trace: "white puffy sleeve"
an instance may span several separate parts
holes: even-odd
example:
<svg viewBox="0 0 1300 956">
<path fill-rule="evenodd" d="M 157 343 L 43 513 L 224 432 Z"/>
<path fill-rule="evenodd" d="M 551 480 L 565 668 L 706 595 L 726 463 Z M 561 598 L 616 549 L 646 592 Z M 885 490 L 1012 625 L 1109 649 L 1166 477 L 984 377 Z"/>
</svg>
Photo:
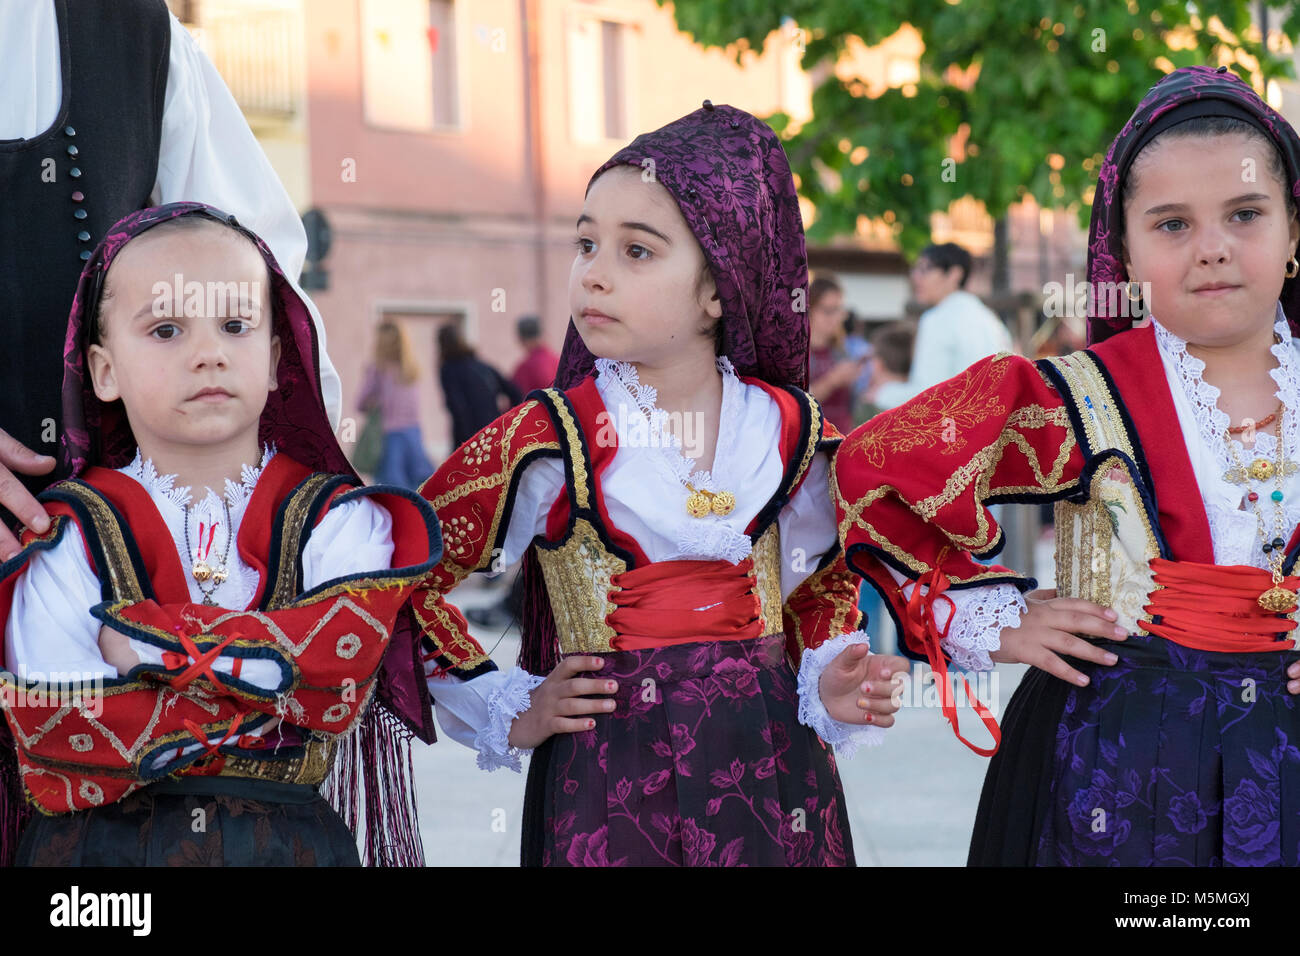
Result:
<svg viewBox="0 0 1300 956">
<path fill-rule="evenodd" d="M 98 647 L 99 622 L 88 612 L 91 607 L 100 603 L 101 586 L 86 557 L 81 533 L 75 522 L 68 521 L 60 539 L 52 549 L 35 549 L 16 581 L 10 614 L 5 626 L 5 667 L 21 679 L 49 680 L 55 674 L 110 678 L 118 677 L 116 669 L 104 661 Z"/>
</svg>

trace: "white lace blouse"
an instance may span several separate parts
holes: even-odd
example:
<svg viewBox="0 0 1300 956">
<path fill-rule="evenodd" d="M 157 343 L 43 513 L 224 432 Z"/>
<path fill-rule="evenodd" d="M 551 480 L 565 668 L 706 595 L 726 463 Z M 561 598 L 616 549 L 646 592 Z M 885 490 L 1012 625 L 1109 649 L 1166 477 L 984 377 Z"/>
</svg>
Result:
<svg viewBox="0 0 1300 956">
<path fill-rule="evenodd" d="M 1235 465 L 1222 436 L 1230 424 L 1228 415 L 1216 406 L 1220 390 L 1203 379 L 1204 362 L 1189 353 L 1185 342 L 1152 318 L 1157 345 L 1177 416 L 1208 519 L 1216 564 L 1268 567 L 1267 559 L 1259 547 L 1258 522 L 1252 506 L 1242 507 L 1247 490 L 1257 492 L 1271 534 L 1274 527 L 1271 494 L 1277 481 L 1252 481 L 1248 488 L 1224 480 L 1224 474 Z M 947 648 L 958 665 L 983 671 L 993 666 L 988 653 L 999 649 L 1001 628 L 1016 625 L 1027 606 L 1012 584 L 946 592 L 957 605 Z M 1274 329 L 1280 340 L 1270 348 L 1279 365 L 1269 373 L 1277 384 L 1276 397 L 1286 406 L 1281 433 L 1287 458 L 1297 462 L 1300 451 L 1300 340 L 1295 340 L 1279 304 Z M 1282 483 L 1284 539 L 1300 522 L 1300 470 L 1286 477 Z M 1277 438 L 1260 430 L 1253 446 L 1245 446 L 1238 438 L 1233 440 L 1238 459 L 1246 463 L 1257 457 L 1274 458 Z M 947 605 L 935 606 L 941 627 L 947 615 Z M 894 572 L 901 584 L 906 579 Z"/>
<path fill-rule="evenodd" d="M 711 472 L 695 472 L 677 437 L 669 429 L 668 413 L 658 408 L 655 388 L 641 383 L 633 364 L 597 359 L 595 384 L 609 416 L 603 426 L 615 429 L 618 445 L 600 483 L 610 519 L 620 530 L 634 538 L 651 562 L 686 559 L 741 561 L 751 553 L 751 542 L 744 529 L 777 490 L 785 471 L 777 443 L 781 422 L 779 407 L 762 388 L 743 383 L 725 356 L 716 363 L 723 376 L 723 395 L 717 445 Z M 837 545 L 837 527 L 830 493 L 828 456 L 817 453 L 803 483 L 777 517 L 782 555 L 781 585 L 783 601 L 817 567 L 822 555 Z M 547 516 L 554 502 L 566 493 L 562 459 L 544 458 L 531 462 L 520 478 L 503 545 L 502 563 L 509 564 L 521 558 L 534 538 L 545 531 Z M 829 641 L 816 651 L 805 652 L 799 675 L 800 719 L 845 755 L 861 744 L 880 742 L 881 728 L 834 722 L 822 705 L 817 682 L 826 664 L 848 643 L 866 643 L 867 635 L 861 631 Z M 526 703 L 527 682 L 508 673 L 509 687 L 489 697 L 489 709 L 501 716 L 492 729 L 477 736 L 481 767 L 516 766 L 520 753 L 504 745 L 510 722 L 524 707 L 507 707 L 507 696 Z M 733 492 L 737 503 L 728 515 L 693 518 L 684 511 L 686 481 L 698 490 Z M 430 688 L 438 687 L 431 670 Z M 448 716 L 439 710 L 440 724 Z"/>
</svg>

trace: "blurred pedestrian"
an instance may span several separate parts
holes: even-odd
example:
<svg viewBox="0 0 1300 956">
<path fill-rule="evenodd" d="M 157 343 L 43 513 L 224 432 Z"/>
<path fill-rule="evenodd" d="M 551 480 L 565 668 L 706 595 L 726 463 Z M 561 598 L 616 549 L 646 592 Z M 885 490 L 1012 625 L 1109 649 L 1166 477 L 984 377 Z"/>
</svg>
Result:
<svg viewBox="0 0 1300 956">
<path fill-rule="evenodd" d="M 403 328 L 394 321 L 385 320 L 377 327 L 374 360 L 368 369 L 358 404 L 363 412 L 377 412 L 383 435 L 379 461 L 374 475 L 376 483 L 396 485 L 414 490 L 433 472 L 433 466 L 424 449 L 420 419 L 418 382 L 421 372 Z"/>
<path fill-rule="evenodd" d="M 926 310 L 921 316 L 918 326 L 911 370 L 907 381 L 881 384 L 871 389 L 868 398 L 883 409 L 895 407 L 930 387 L 950 378 L 980 359 L 1013 348 L 1012 338 L 1004 323 L 975 296 L 964 288 L 972 266 L 971 253 L 954 243 L 926 246 L 910 272 L 913 296 Z"/>
<path fill-rule="evenodd" d="M 852 430 L 853 385 L 866 365 L 866 357 L 851 358 L 845 346 L 845 311 L 843 290 L 835 276 L 820 273 L 809 285 L 808 302 L 810 330 L 810 346 L 809 391 L 821 405 L 823 415 L 845 434 Z"/>
<path fill-rule="evenodd" d="M 463 337 L 459 328 L 452 323 L 440 327 L 437 337 L 440 367 L 440 379 L 447 408 L 452 419 L 453 445 L 458 448 L 512 406 L 520 403 L 523 397 L 518 388 L 491 365 L 479 359 Z M 423 475 L 428 478 L 433 469 Z"/>
<path fill-rule="evenodd" d="M 511 378 L 521 395 L 525 396 L 536 389 L 550 387 L 554 381 L 559 361 L 559 355 L 542 341 L 540 318 L 531 314 L 520 318 L 516 324 L 516 332 L 519 343 L 525 354 L 524 358 L 516 367 Z"/>
</svg>

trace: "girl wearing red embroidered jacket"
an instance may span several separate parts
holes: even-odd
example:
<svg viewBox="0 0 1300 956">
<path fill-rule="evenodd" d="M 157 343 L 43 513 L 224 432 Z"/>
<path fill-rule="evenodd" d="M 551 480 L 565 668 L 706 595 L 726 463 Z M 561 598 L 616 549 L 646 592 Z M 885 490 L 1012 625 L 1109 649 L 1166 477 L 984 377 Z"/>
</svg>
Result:
<svg viewBox="0 0 1300 956">
<path fill-rule="evenodd" d="M 1001 742 L 986 777 L 969 854 L 972 865 L 1255 865 L 1300 863 L 1299 666 L 1294 646 L 1300 435 L 1300 362 L 1290 316 L 1300 314 L 1295 198 L 1300 192 L 1300 136 L 1244 83 L 1224 70 L 1195 67 L 1174 71 L 1150 90 L 1108 152 L 1094 200 L 1089 263 L 1089 350 L 1036 363 L 1005 355 L 986 360 L 848 436 L 833 469 L 847 560 L 890 601 L 912 653 L 925 655 L 941 675 L 946 662 L 1020 661 L 1033 664 L 1006 709 Z M 1056 592 L 1019 595 L 1033 580 L 971 558 L 996 553 L 1002 536 L 986 508 L 990 502 L 1056 500 Z M 1145 305 L 1150 321 L 1133 324 Z"/>
<path fill-rule="evenodd" d="M 42 814 L 24 832 L 19 863 L 104 865 L 213 863 L 356 864 L 358 850 L 348 826 L 317 792 L 333 763 L 398 797 L 410 784 L 360 751 L 374 747 L 383 755 L 402 742 L 378 722 L 378 706 L 424 730 L 423 680 L 411 631 L 396 627 L 412 589 L 441 554 L 434 515 L 421 498 L 397 488 L 360 488 L 328 426 L 315 365 L 316 348 L 310 315 L 260 240 L 214 209 L 184 202 L 136 213 L 116 225 L 86 265 L 72 311 L 66 348 L 64 465 L 73 476 L 42 494 L 53 523 L 45 534 L 24 533 L 24 550 L 0 569 L 0 609 L 5 621 L 6 711 L 27 796 Z M 384 845 L 392 862 L 419 862 L 410 822 L 384 810 L 367 827 L 368 855 Z M 354 827 L 357 794 L 335 793 Z M 81 695 L 52 694 L 75 676 Z M 258 824 L 245 832 L 236 816 L 254 813 Z M 176 482 L 210 489 L 199 501 Z M 205 826 L 195 834 L 193 811 L 202 806 Z"/>
<path fill-rule="evenodd" d="M 569 293 L 573 316 L 556 389 L 537 393 L 463 445 L 420 490 L 439 513 L 447 550 L 413 605 L 430 643 L 431 686 L 474 675 L 486 657 L 467 635 L 463 617 L 441 597 L 469 572 L 524 557 L 527 586 L 521 666 L 487 702 L 492 720 L 479 742 L 487 764 L 511 760 L 533 747 L 525 809 L 523 862 L 536 865 L 838 865 L 854 858 L 832 754 L 816 735 L 848 748 L 892 723 L 889 678 L 904 661 L 868 655 L 856 608 L 856 588 L 839 555 L 827 483 L 828 455 L 840 438 L 802 388 L 807 372 L 806 263 L 799 210 L 785 155 L 771 129 L 745 112 L 706 103 L 704 109 L 634 141 L 593 175 L 581 216 Z"/>
</svg>

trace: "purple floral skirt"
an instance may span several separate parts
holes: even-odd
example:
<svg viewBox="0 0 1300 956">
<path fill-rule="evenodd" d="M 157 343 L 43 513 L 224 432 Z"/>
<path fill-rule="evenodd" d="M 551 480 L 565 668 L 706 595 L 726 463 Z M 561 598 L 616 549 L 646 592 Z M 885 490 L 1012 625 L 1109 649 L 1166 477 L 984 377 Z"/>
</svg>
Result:
<svg viewBox="0 0 1300 956">
<path fill-rule="evenodd" d="M 717 641 L 611 653 L 600 675 L 619 681 L 614 713 L 596 716 L 592 732 L 555 735 L 533 753 L 528 776 L 522 859 L 524 866 L 834 866 L 853 865 L 853 852 L 843 794 L 831 749 L 797 719 L 797 688 L 781 635 L 747 640 Z"/>
<path fill-rule="evenodd" d="M 1031 668 L 1010 702 L 1003 725 L 1003 743 L 988 770 L 972 842 L 971 865 L 1300 866 L 1300 707 L 1286 688 L 1286 667 L 1300 656 L 1294 652 L 1237 654 L 1198 651 L 1155 637 L 1133 636 L 1123 643 L 1099 642 L 1121 658 L 1113 668 L 1071 661 L 1092 679 L 1088 688 L 1078 688 Z"/>
</svg>

